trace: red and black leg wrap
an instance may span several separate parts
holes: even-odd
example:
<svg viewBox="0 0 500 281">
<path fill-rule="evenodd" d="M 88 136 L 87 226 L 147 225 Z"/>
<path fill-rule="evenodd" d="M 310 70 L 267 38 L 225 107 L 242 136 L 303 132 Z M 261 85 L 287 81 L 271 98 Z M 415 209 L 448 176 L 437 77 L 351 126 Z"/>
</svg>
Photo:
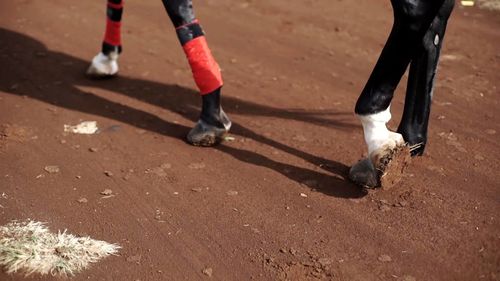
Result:
<svg viewBox="0 0 500 281">
<path fill-rule="evenodd" d="M 112 52 L 116 52 L 120 53 L 122 51 L 121 40 L 121 21 L 123 10 L 124 5 L 123 0 L 107 0 L 107 16 L 106 29 L 102 47 L 102 52 L 107 55 Z"/>
<path fill-rule="evenodd" d="M 203 31 L 198 21 L 194 19 L 192 22 L 176 27 L 176 31 L 179 39 L 192 70 L 194 80 L 200 91 L 201 95 L 209 94 L 222 87 L 223 83 L 220 67 L 215 60 L 209 48 Z"/>
</svg>

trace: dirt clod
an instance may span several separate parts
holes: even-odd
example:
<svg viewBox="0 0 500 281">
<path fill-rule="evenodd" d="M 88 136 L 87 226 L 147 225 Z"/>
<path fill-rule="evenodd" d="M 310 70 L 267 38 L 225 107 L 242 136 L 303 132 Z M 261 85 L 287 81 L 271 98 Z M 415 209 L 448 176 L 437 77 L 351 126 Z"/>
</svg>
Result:
<svg viewBox="0 0 500 281">
<path fill-rule="evenodd" d="M 52 165 L 48 165 L 50 166 L 45 166 L 44 170 L 50 174 L 60 173 L 58 172 L 60 172 L 60 168 L 58 166 Z"/>
<path fill-rule="evenodd" d="M 106 189 L 102 191 L 99 193 L 102 195 L 108 196 L 112 194 L 114 192 L 110 189 Z"/>
<path fill-rule="evenodd" d="M 384 262 L 391 262 L 392 260 L 392 259 L 389 255 L 383 254 L 384 255 L 380 255 L 378 258 L 379 261 Z"/>
<path fill-rule="evenodd" d="M 202 273 L 209 277 L 212 277 L 213 273 L 213 269 L 209 267 L 208 268 L 204 268 L 202 271 Z"/>
<path fill-rule="evenodd" d="M 402 179 L 405 171 L 409 164 L 411 159 L 409 147 L 405 145 L 396 148 L 386 155 L 380 159 L 376 167 L 376 168 L 379 173 L 380 180 L 380 184 L 381 188 L 385 189 L 389 189 L 399 183 Z"/>
</svg>

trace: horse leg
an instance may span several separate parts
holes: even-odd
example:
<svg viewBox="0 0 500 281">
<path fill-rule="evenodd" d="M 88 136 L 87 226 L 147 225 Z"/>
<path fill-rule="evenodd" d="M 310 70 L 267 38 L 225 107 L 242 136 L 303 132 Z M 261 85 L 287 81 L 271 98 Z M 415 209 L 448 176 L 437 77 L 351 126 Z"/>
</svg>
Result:
<svg viewBox="0 0 500 281">
<path fill-rule="evenodd" d="M 87 71 L 88 75 L 96 77 L 105 77 L 112 76 L 118 73 L 118 62 L 117 64 L 118 56 L 122 52 L 121 39 L 121 21 L 124 5 L 123 0 L 107 0 L 107 18 L 105 36 L 102 45 L 101 52 L 94 57 L 90 66 Z"/>
<path fill-rule="evenodd" d="M 399 126 L 398 131 L 410 146 L 412 155 L 422 155 L 424 151 L 427 140 L 427 131 L 435 78 L 441 49 L 448 19 L 454 6 L 454 0 L 446 0 L 440 9 L 419 45 L 417 52 L 414 55 L 410 67 L 408 83 L 406 93 L 405 107 L 401 122 Z"/>
<path fill-rule="evenodd" d="M 219 66 L 213 57 L 209 48 L 202 28 L 194 14 L 192 0 L 162 0 L 166 10 L 176 30 L 177 35 L 190 65 L 194 79 L 200 91 L 202 99 L 202 108 L 199 120 L 195 126 L 189 133 L 186 140 L 193 145 L 202 146 L 212 146 L 222 141 L 224 136 L 229 130 L 231 126 L 231 122 L 223 110 L 220 104 L 221 90 L 223 83 Z"/>
<path fill-rule="evenodd" d="M 391 119 L 390 106 L 394 92 L 408 66 L 417 52 L 419 45 L 445 0 L 391 0 L 394 12 L 394 23 L 388 39 L 373 71 L 356 104 L 355 111 L 359 117 L 363 126 L 365 141 L 368 148 L 368 159 L 360 162 L 351 168 L 350 175 L 352 180 L 363 185 L 372 186 L 375 178 L 383 174 L 389 160 L 397 149 L 403 145 L 405 141 L 402 135 L 388 130 L 385 124 Z M 366 184 L 367 180 L 371 184 Z"/>
</svg>

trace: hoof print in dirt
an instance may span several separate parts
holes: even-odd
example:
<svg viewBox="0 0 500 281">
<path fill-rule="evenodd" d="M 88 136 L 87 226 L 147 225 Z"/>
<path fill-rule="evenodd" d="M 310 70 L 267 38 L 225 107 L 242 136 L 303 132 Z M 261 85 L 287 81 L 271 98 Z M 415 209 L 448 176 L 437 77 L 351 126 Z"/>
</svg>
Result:
<svg viewBox="0 0 500 281">
<path fill-rule="evenodd" d="M 366 188 L 381 188 L 388 189 L 400 182 L 409 163 L 411 158 L 410 150 L 408 146 L 402 145 L 381 154 L 376 155 L 373 157 L 364 159 L 352 166 L 349 172 L 349 178 L 356 184 Z"/>
<path fill-rule="evenodd" d="M 199 120 L 194 128 L 188 133 L 187 138 L 187 142 L 195 146 L 210 147 L 218 144 L 223 141 L 225 136 L 229 129 L 224 128 L 220 128 L 209 124 L 203 121 L 204 120 Z"/>
</svg>

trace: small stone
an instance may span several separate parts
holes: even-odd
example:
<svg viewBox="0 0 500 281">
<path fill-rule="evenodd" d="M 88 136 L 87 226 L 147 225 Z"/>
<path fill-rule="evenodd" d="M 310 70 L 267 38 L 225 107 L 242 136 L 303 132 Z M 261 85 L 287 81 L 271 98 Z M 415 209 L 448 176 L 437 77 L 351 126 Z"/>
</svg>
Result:
<svg viewBox="0 0 500 281">
<path fill-rule="evenodd" d="M 300 196 L 306 198 L 308 197 L 308 195 L 304 193 L 300 193 Z"/>
<path fill-rule="evenodd" d="M 60 168 L 57 166 L 45 166 L 44 170 L 47 172 L 51 174 L 55 173 L 59 173 L 60 172 Z"/>
<path fill-rule="evenodd" d="M 238 192 L 237 191 L 229 190 L 231 191 L 227 191 L 226 194 L 230 196 L 234 196 L 238 195 Z"/>
<path fill-rule="evenodd" d="M 98 148 L 92 147 L 90 147 L 89 150 L 91 152 L 97 152 L 98 150 Z"/>
<path fill-rule="evenodd" d="M 392 260 L 392 258 L 388 255 L 384 254 L 378 257 L 378 259 L 379 261 L 384 262 L 391 262 Z"/>
<path fill-rule="evenodd" d="M 101 195 L 105 195 L 107 196 L 112 194 L 114 192 L 110 189 L 106 189 L 100 192 Z"/>
<path fill-rule="evenodd" d="M 113 175 L 114 174 L 110 171 L 104 171 L 104 174 L 109 177 L 112 177 Z"/>
<path fill-rule="evenodd" d="M 286 249 L 285 248 L 281 248 L 279 251 L 282 253 L 286 253 Z"/>
<path fill-rule="evenodd" d="M 202 273 L 208 276 L 208 277 L 212 277 L 213 273 L 213 269 L 209 267 L 208 268 L 204 268 L 202 271 Z"/>
<path fill-rule="evenodd" d="M 76 201 L 79 203 L 82 203 L 83 204 L 88 202 L 87 198 L 82 198 L 84 197 L 80 198 Z"/>
<path fill-rule="evenodd" d="M 201 188 L 192 188 L 191 191 L 196 192 L 202 192 L 203 189 Z"/>
</svg>

